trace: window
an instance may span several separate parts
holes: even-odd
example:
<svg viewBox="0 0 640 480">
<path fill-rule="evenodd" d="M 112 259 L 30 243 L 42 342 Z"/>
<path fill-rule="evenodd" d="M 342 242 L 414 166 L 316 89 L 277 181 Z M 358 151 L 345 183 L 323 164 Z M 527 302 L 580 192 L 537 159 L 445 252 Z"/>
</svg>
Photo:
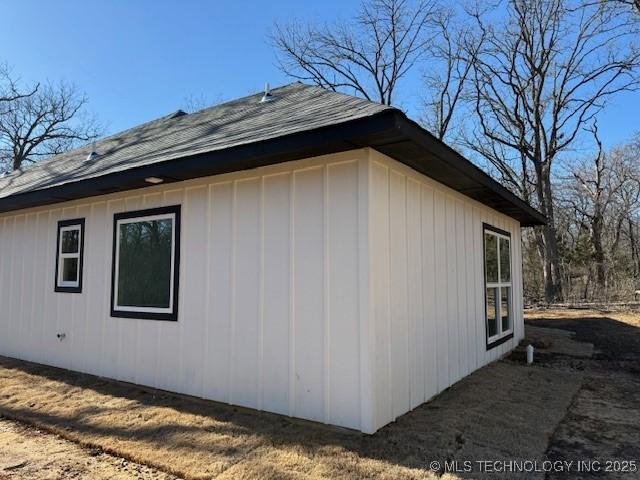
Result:
<svg viewBox="0 0 640 480">
<path fill-rule="evenodd" d="M 72 220 L 66 220 L 58 222 L 56 255 L 55 292 L 77 293 L 81 293 L 82 287 L 83 250 L 84 240 L 84 231 L 85 219 L 76 219 Z"/>
<path fill-rule="evenodd" d="M 485 224 L 484 229 L 484 242 L 486 321 L 487 349 L 492 348 L 508 340 L 513 337 L 512 300 L 511 265 L 510 234 L 506 232 Z"/>
<path fill-rule="evenodd" d="M 173 206 L 148 210 L 115 214 L 114 219 L 114 242 L 113 253 L 111 315 L 117 317 L 164 320 L 177 320 L 178 304 L 180 217 L 180 206 Z"/>
</svg>

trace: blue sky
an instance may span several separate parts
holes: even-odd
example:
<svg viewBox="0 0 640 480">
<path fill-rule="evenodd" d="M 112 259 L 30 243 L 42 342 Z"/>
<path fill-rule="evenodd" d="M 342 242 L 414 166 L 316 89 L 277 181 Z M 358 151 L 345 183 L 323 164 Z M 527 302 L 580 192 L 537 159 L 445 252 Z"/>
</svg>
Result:
<svg viewBox="0 0 640 480">
<path fill-rule="evenodd" d="M 49 79 L 73 82 L 90 97 L 90 109 L 107 128 L 110 134 L 177 110 L 189 96 L 211 100 L 230 99 L 261 90 L 267 80 L 274 86 L 290 81 L 276 68 L 274 54 L 267 37 L 274 22 L 298 19 L 330 22 L 340 16 L 347 17 L 357 9 L 358 2 L 334 0 L 311 2 L 296 0 L 273 0 L 269 2 L 215 1 L 116 1 L 98 2 L 69 0 L 50 2 L 22 0 L 3 3 L 0 33 L 0 62 L 6 62 L 26 81 Z M 607 146 L 623 141 L 640 128 L 637 113 L 640 109 L 640 93 L 630 93 L 619 97 L 600 118 L 600 128 Z M 417 76 L 404 82 L 400 105 L 415 119 L 419 114 L 419 80 Z"/>
</svg>

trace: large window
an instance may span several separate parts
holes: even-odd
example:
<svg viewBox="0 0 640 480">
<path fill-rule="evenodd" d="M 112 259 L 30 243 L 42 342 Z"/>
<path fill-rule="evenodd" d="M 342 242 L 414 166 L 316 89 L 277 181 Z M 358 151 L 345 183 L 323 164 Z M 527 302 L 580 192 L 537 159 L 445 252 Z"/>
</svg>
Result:
<svg viewBox="0 0 640 480">
<path fill-rule="evenodd" d="M 487 348 L 489 349 L 502 343 L 513 337 L 512 298 L 511 263 L 510 234 L 506 232 L 485 224 L 484 229 L 485 290 L 486 297 L 486 324 Z"/>
<path fill-rule="evenodd" d="M 173 206 L 155 209 L 117 214 L 114 217 L 114 239 L 112 293 L 112 316 L 144 319 L 177 320 L 178 304 L 180 217 L 180 206 Z"/>
<path fill-rule="evenodd" d="M 80 293 L 82 290 L 82 276 L 84 233 L 85 219 L 75 219 L 73 220 L 66 220 L 58 222 L 58 228 L 56 254 L 56 267 L 55 292 Z"/>
</svg>

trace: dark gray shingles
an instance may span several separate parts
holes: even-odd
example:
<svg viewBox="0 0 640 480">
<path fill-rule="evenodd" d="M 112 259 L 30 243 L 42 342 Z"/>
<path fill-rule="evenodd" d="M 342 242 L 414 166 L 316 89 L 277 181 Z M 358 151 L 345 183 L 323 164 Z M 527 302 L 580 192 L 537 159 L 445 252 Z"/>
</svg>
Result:
<svg viewBox="0 0 640 480">
<path fill-rule="evenodd" d="M 294 83 L 272 90 L 274 101 L 260 103 L 262 93 L 239 99 L 183 116 L 169 115 L 108 137 L 96 143 L 97 156 L 91 160 L 86 159 L 92 147 L 87 146 L 58 155 L 0 179 L 0 199 L 21 193 L 42 189 L 122 171 L 136 167 L 261 141 L 371 116 L 391 108 L 347 95 L 332 92 L 299 83 Z"/>
</svg>

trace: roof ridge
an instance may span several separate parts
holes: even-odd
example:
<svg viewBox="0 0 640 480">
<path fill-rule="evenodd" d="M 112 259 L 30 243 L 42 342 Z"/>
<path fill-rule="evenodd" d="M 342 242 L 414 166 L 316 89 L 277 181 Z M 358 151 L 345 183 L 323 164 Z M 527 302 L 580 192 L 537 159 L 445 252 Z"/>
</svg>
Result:
<svg viewBox="0 0 640 480">
<path fill-rule="evenodd" d="M 194 112 L 189 113 L 189 115 L 193 115 L 197 114 L 217 108 L 231 105 L 245 101 L 250 98 L 255 97 L 260 97 L 264 94 L 264 90 L 236 98 L 212 105 L 201 109 Z M 270 92 L 280 91 L 288 87 L 299 85 L 307 87 L 312 87 L 301 82 L 297 81 L 286 84 L 281 85 L 276 87 L 270 88 Z"/>
</svg>

